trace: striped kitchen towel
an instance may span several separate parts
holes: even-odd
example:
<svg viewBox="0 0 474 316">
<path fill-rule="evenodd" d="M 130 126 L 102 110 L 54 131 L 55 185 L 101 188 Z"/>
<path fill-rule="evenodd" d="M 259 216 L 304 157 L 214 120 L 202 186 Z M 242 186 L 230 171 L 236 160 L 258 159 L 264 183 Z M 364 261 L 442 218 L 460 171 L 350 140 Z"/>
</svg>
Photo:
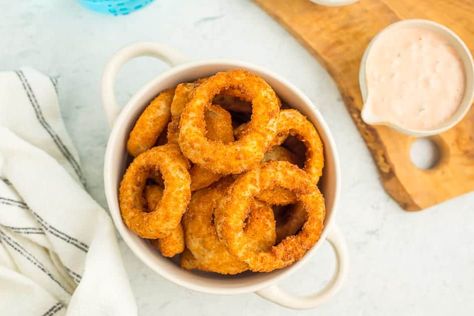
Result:
<svg viewBox="0 0 474 316">
<path fill-rule="evenodd" d="M 107 213 L 86 192 L 78 155 L 66 131 L 60 114 L 55 81 L 33 69 L 23 69 L 16 72 L 0 72 L 0 315 L 136 315 L 136 306 L 122 262 L 112 223 Z"/>
</svg>

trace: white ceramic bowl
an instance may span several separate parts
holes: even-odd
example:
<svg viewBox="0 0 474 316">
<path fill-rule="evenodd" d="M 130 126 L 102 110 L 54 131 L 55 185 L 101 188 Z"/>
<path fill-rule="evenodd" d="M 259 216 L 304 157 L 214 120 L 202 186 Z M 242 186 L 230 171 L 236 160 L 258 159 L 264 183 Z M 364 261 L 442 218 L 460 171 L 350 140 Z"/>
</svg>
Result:
<svg viewBox="0 0 474 316">
<path fill-rule="evenodd" d="M 347 266 L 347 253 L 344 240 L 334 224 L 334 220 L 340 188 L 340 172 L 337 152 L 327 125 L 318 110 L 302 92 L 281 77 L 260 67 L 239 61 L 223 60 L 212 60 L 185 62 L 182 55 L 167 47 L 154 43 L 137 43 L 121 50 L 113 56 L 106 67 L 103 77 L 102 85 L 103 105 L 112 128 L 106 150 L 104 170 L 104 182 L 107 201 L 115 226 L 126 243 L 137 257 L 153 270 L 170 281 L 192 290 L 217 294 L 235 294 L 253 292 L 271 301 L 284 306 L 297 309 L 312 308 L 325 301 L 336 293 L 344 278 Z M 174 262 L 162 256 L 146 242 L 137 236 L 124 225 L 120 213 L 118 199 L 118 188 L 127 163 L 126 140 L 135 121 L 145 107 L 159 92 L 183 82 L 211 75 L 217 72 L 237 68 L 247 69 L 263 77 L 275 90 L 282 99 L 306 115 L 316 126 L 324 143 L 326 164 L 320 186 L 326 200 L 327 215 L 323 232 L 319 241 L 302 259 L 290 267 L 269 273 L 246 273 L 236 276 L 221 276 L 214 274 L 192 272 L 182 269 Z M 325 288 L 312 295 L 302 297 L 288 293 L 275 284 L 309 262 L 311 257 L 320 247 L 325 240 L 329 241 L 336 254 L 337 267 L 335 275 Z M 116 75 L 121 66 L 129 60 L 141 56 L 154 56 L 169 63 L 172 67 L 158 76 L 138 91 L 121 110 L 116 103 L 114 93 L 114 84 Z"/>
<path fill-rule="evenodd" d="M 392 24 L 384 29 L 373 38 L 366 49 L 361 62 L 359 77 L 359 82 L 364 105 L 361 115 L 365 123 L 372 125 L 386 125 L 402 133 L 413 136 L 420 137 L 429 136 L 439 134 L 449 129 L 461 121 L 463 117 L 467 114 L 472 104 L 474 96 L 474 65 L 472 56 L 469 50 L 463 41 L 452 31 L 446 27 L 433 21 L 418 19 L 403 20 Z M 373 112 L 370 106 L 366 102 L 371 91 L 367 88 L 366 70 L 367 59 L 374 44 L 381 37 L 388 31 L 397 28 L 404 28 L 406 27 L 421 27 L 438 33 L 444 37 L 457 52 L 464 66 L 466 84 L 463 98 L 457 110 L 450 119 L 440 126 L 436 128 L 428 130 L 418 130 L 406 128 L 392 122 L 386 121 L 377 117 Z"/>
</svg>

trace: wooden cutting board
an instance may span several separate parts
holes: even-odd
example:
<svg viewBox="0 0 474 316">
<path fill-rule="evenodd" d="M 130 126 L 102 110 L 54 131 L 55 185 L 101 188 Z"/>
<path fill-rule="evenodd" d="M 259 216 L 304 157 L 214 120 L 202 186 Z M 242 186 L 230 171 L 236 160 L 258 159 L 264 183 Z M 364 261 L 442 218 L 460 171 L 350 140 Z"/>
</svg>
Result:
<svg viewBox="0 0 474 316">
<path fill-rule="evenodd" d="M 449 27 L 461 37 L 472 52 L 474 48 L 474 0 L 362 0 L 355 4 L 343 7 L 325 7 L 314 4 L 307 0 L 255 0 L 259 5 L 284 26 L 325 66 L 336 82 L 349 112 L 371 152 L 380 173 L 381 179 L 386 190 L 406 211 L 421 210 L 467 192 L 474 190 L 474 106 L 460 124 L 445 133 L 431 138 L 440 149 L 440 161 L 430 169 L 424 170 L 415 167 L 410 159 L 410 148 L 415 138 L 402 135 L 387 127 L 370 127 L 361 120 L 360 113 L 362 102 L 358 79 L 360 60 L 370 40 L 386 26 L 401 19 L 418 18 L 433 20 Z M 352 159 L 346 156 L 341 159 Z"/>
</svg>

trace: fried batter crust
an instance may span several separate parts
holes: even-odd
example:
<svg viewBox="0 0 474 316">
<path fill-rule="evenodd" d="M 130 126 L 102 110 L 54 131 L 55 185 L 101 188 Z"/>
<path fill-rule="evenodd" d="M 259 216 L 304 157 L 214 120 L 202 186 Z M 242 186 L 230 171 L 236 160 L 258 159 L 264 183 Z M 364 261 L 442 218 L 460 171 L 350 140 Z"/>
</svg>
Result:
<svg viewBox="0 0 474 316">
<path fill-rule="evenodd" d="M 191 98 L 182 112 L 180 123 L 179 138 L 179 144 L 184 155 L 193 162 L 217 173 L 224 174 L 237 174 L 256 166 L 263 158 L 264 154 L 269 147 L 276 134 L 277 120 L 280 106 L 280 102 L 274 91 L 262 78 L 243 70 L 235 70 L 218 73 L 203 82 L 193 91 Z M 226 144 L 221 141 L 212 141 L 207 138 L 204 117 L 205 109 L 209 106 L 216 95 L 225 89 L 231 88 L 243 92 L 247 100 L 252 102 L 252 114 L 247 133 L 236 141 Z"/>
<path fill-rule="evenodd" d="M 250 270 L 257 272 L 267 272 L 285 267 L 300 259 L 318 241 L 324 225 L 325 211 L 325 206 L 323 197 L 307 173 L 291 163 L 280 161 L 274 161 L 266 163 L 239 176 L 229 188 L 223 199 L 222 198 L 218 204 L 214 213 L 216 230 L 220 241 L 227 247 L 228 251 L 249 265 Z M 294 193 L 306 212 L 307 219 L 299 233 L 285 238 L 280 243 L 265 251 L 256 251 L 248 247 L 249 241 L 247 235 L 243 233 L 245 225 L 245 219 L 248 215 L 250 203 L 261 191 L 270 189 L 276 186 L 284 188 Z"/>
<path fill-rule="evenodd" d="M 190 202 L 189 209 L 183 218 L 186 239 L 186 245 L 189 251 L 186 251 L 181 258 L 181 266 L 187 269 L 197 269 L 210 272 L 216 272 L 222 274 L 236 274 L 248 270 L 248 265 L 230 253 L 225 246 L 218 238 L 213 221 L 214 208 L 226 193 L 226 189 L 233 180 L 228 178 L 221 181 L 212 187 L 195 192 Z M 274 216 L 271 208 L 265 204 L 254 200 L 250 205 L 249 217 L 244 232 L 248 237 L 249 242 L 246 246 L 255 251 L 262 251 L 270 249 L 275 242 L 276 237 Z"/>
<path fill-rule="evenodd" d="M 168 235 L 178 226 L 190 200 L 191 194 L 190 186 L 191 180 L 188 170 L 188 162 L 182 155 L 177 145 L 169 144 L 152 148 L 136 157 L 129 166 L 124 175 L 119 190 L 119 201 L 122 217 L 126 225 L 139 236 L 143 238 L 152 239 L 162 238 Z M 164 188 L 163 197 L 153 211 L 147 212 L 145 199 L 143 194 L 147 179 L 153 174 L 161 174 L 164 182 Z"/>
<path fill-rule="evenodd" d="M 185 247 L 184 236 L 183 228 L 181 222 L 170 234 L 162 238 L 158 239 L 151 240 L 151 244 L 158 249 L 163 256 L 168 257 L 172 257 L 183 252 Z M 145 189 L 145 197 L 147 202 L 147 206 L 149 210 L 154 210 L 161 200 L 163 195 L 163 188 L 158 185 L 147 185 Z"/>
<path fill-rule="evenodd" d="M 303 169 L 311 178 L 314 184 L 317 184 L 322 173 L 324 162 L 323 146 L 319 135 L 314 126 L 306 117 L 296 110 L 292 109 L 289 109 L 280 111 L 278 122 L 277 135 L 273 141 L 273 145 L 281 145 L 286 139 L 290 135 L 295 137 L 301 141 L 306 147 L 306 157 Z M 258 199 L 267 203 L 283 205 L 296 203 L 296 196 L 290 192 L 284 193 L 280 190 L 276 191 L 271 190 L 260 193 Z"/>
<path fill-rule="evenodd" d="M 167 126 L 171 115 L 170 108 L 174 93 L 174 89 L 169 89 L 159 94 L 145 109 L 138 119 L 129 136 L 127 143 L 127 149 L 130 154 L 135 157 L 154 146 L 162 132 Z"/>
</svg>

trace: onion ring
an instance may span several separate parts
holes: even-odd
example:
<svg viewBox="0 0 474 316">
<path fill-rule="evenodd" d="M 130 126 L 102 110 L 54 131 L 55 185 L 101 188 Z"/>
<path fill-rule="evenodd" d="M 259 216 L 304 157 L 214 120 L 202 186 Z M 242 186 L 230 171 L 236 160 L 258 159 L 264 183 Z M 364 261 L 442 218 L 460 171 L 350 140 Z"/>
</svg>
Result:
<svg viewBox="0 0 474 316">
<path fill-rule="evenodd" d="M 195 83 L 183 83 L 177 85 L 173 99 L 171 105 L 170 104 L 171 121 L 168 125 L 167 135 L 167 139 L 168 143 L 178 144 L 179 126 L 179 122 L 181 114 L 189 99 L 189 97 L 196 85 Z"/>
<path fill-rule="evenodd" d="M 305 144 L 306 148 L 306 157 L 303 169 L 310 177 L 316 186 L 322 173 L 324 162 L 323 146 L 318 133 L 312 123 L 308 121 L 306 117 L 296 110 L 292 109 L 287 109 L 280 112 L 278 120 L 278 127 L 277 136 L 274 140 L 273 145 L 281 145 L 290 135 L 295 137 Z M 258 199 L 270 204 L 277 204 L 281 205 L 288 204 L 294 204 L 296 201 L 296 196 L 288 191 L 285 195 L 280 189 L 276 192 L 269 190 L 259 194 Z"/>
<path fill-rule="evenodd" d="M 124 175 L 119 190 L 119 201 L 122 217 L 126 225 L 139 236 L 143 238 L 152 239 L 163 238 L 170 234 L 179 224 L 189 202 L 191 194 L 190 187 L 191 180 L 188 170 L 189 165 L 187 161 L 182 155 L 177 145 L 169 144 L 152 148 L 136 157 L 129 166 Z M 153 211 L 147 212 L 145 200 L 143 192 L 148 178 L 155 174 L 161 174 L 164 181 L 164 188 L 163 197 Z"/>
<path fill-rule="evenodd" d="M 271 87 L 261 78 L 246 71 L 240 70 L 221 72 L 209 78 L 195 88 L 189 101 L 183 111 L 180 119 L 179 144 L 184 155 L 193 162 L 217 173 L 224 174 L 237 174 L 255 166 L 261 161 L 276 134 L 277 121 L 280 105 L 280 101 Z M 215 95 L 224 90 L 230 88 L 237 89 L 245 94 L 246 100 L 252 102 L 252 115 L 248 132 L 238 140 L 227 144 L 217 141 L 210 141 L 206 136 L 206 130 L 204 116 L 205 110 L 211 103 Z"/>
<path fill-rule="evenodd" d="M 177 117 L 179 118 L 189 99 L 189 97 L 192 92 L 197 85 L 196 83 L 183 83 L 177 85 L 171 106 L 170 111 L 173 118 Z"/>
<path fill-rule="evenodd" d="M 183 220 L 187 250 L 181 258 L 181 266 L 187 269 L 197 269 L 210 272 L 216 272 L 222 274 L 236 274 L 248 270 L 248 265 L 237 258 L 228 251 L 218 238 L 215 227 L 213 223 L 213 217 L 214 209 L 220 199 L 222 199 L 226 192 L 226 188 L 231 184 L 231 179 L 228 178 L 221 181 L 215 186 L 194 193 L 191 200 L 188 210 L 184 216 Z M 253 201 L 250 207 L 250 212 L 246 227 L 244 231 L 252 242 L 247 246 L 256 251 L 261 251 L 269 249 L 274 244 L 276 236 L 275 227 L 275 223 L 272 208 L 261 202 Z"/>
<path fill-rule="evenodd" d="M 215 211 L 215 224 L 218 237 L 226 246 L 229 252 L 246 262 L 251 270 L 257 272 L 267 272 L 285 267 L 300 259 L 318 241 L 324 225 L 325 211 L 324 199 L 308 174 L 293 164 L 281 161 L 272 161 L 239 176 L 227 191 L 226 195 L 220 201 Z M 266 251 L 256 251 L 248 247 L 248 236 L 244 234 L 245 220 L 249 211 L 249 207 L 253 197 L 257 196 L 261 191 L 270 189 L 276 186 L 282 187 L 293 192 L 307 213 L 307 219 L 300 232 L 296 235 L 286 237 L 277 245 Z"/>
<path fill-rule="evenodd" d="M 183 252 L 185 247 L 183 227 L 180 223 L 170 234 L 165 237 L 158 239 L 151 240 L 151 244 L 160 251 L 161 254 L 166 257 L 172 257 Z M 149 210 L 154 210 L 161 200 L 163 194 L 163 190 L 160 186 L 156 185 L 147 185 L 145 189 L 145 197 L 147 202 L 147 206 Z"/>
<path fill-rule="evenodd" d="M 174 89 L 170 89 L 164 91 L 157 96 L 145 109 L 136 122 L 135 125 L 130 133 L 127 143 L 127 151 L 134 157 L 154 146 L 160 135 L 167 125 L 170 119 L 171 114 L 170 109 L 174 93 Z"/>
<path fill-rule="evenodd" d="M 305 144 L 306 148 L 306 160 L 303 168 L 310 176 L 315 184 L 317 184 L 322 173 L 324 163 L 323 144 L 315 127 L 305 116 L 296 110 L 293 109 L 281 110 L 278 120 L 278 129 L 277 136 L 275 139 L 275 145 L 281 145 L 290 135 L 295 137 Z"/>
</svg>

